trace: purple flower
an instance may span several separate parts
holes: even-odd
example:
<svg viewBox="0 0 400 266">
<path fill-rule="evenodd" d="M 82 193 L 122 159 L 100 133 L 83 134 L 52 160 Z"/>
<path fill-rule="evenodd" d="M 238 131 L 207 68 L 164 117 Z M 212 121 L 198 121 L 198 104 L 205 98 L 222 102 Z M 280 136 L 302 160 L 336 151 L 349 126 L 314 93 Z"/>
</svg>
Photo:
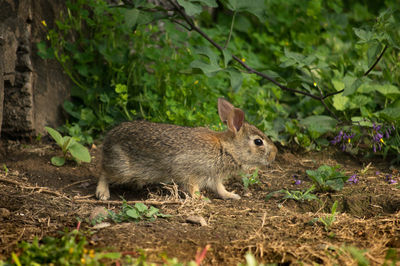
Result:
<svg viewBox="0 0 400 266">
<path fill-rule="evenodd" d="M 349 182 L 351 184 L 357 184 L 359 180 L 359 179 L 356 174 L 354 174 L 346 181 Z"/>
<path fill-rule="evenodd" d="M 298 176 L 296 175 L 291 176 L 294 178 L 294 183 L 295 185 L 299 185 L 303 182 L 299 179 L 298 180 Z"/>
<path fill-rule="evenodd" d="M 375 175 L 380 175 L 380 173 L 381 172 L 377 171 L 376 170 Z"/>
<path fill-rule="evenodd" d="M 391 179 L 387 182 L 390 184 L 395 184 L 398 182 L 396 180 L 392 179 Z"/>
</svg>

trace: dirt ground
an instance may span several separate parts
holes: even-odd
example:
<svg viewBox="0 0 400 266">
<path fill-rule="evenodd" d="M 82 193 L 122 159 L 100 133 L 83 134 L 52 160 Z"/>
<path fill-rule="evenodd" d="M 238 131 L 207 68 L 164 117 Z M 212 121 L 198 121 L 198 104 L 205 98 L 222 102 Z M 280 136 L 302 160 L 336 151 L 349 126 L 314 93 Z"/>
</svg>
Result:
<svg viewBox="0 0 400 266">
<path fill-rule="evenodd" d="M 352 247 L 358 248 L 373 266 L 384 264 L 387 251 L 390 247 L 400 253 L 400 184 L 389 184 L 385 177 L 390 174 L 400 183 L 398 168 L 394 167 L 383 161 L 369 161 L 351 157 L 340 152 L 330 151 L 296 154 L 281 150 L 270 170 L 260 174 L 261 184 L 245 190 L 240 179 L 226 181 L 227 188 L 243 197 L 238 201 L 217 199 L 214 194 L 203 192 L 210 200 L 192 199 L 177 194 L 174 186 L 154 186 L 138 191 L 128 187 L 111 187 L 111 201 L 105 202 L 97 201 L 94 196 L 97 175 L 98 147 L 91 150 L 94 159 L 92 163 L 79 166 L 71 161 L 62 167 L 51 166 L 50 157 L 60 154 L 54 145 L 41 143 L 30 144 L 8 141 L 3 144 L 0 158 L 0 260 L 8 258 L 18 242 L 31 240 L 36 236 L 57 235 L 57 231 L 76 227 L 78 218 L 82 220 L 82 230 L 89 230 L 93 233 L 88 236 L 91 248 L 127 252 L 144 250 L 151 262 L 162 263 L 161 254 L 187 261 L 193 260 L 197 252 L 207 245 L 211 247 L 204 260 L 204 265 L 235 265 L 245 261 L 244 257 L 247 252 L 252 252 L 260 262 L 277 263 L 282 265 L 297 264 L 352 265 L 357 264 Z M 266 194 L 282 189 L 298 190 L 310 187 L 311 183 L 307 178 L 304 170 L 317 168 L 322 164 L 334 165 L 339 164 L 348 175 L 357 173 L 360 178 L 358 184 L 346 184 L 342 192 L 319 194 L 321 201 L 299 202 L 292 200 L 282 200 L 282 196 L 275 196 L 266 202 Z M 102 206 L 115 211 L 121 207 L 121 195 L 128 201 L 143 201 L 160 209 L 162 213 L 171 214 L 171 218 L 159 218 L 152 222 L 112 224 L 104 229 L 94 229 L 87 219 L 96 207 Z M 328 232 L 320 222 L 312 223 L 312 219 L 327 216 L 335 199 L 339 202 L 336 220 Z M 209 225 L 203 226 L 186 222 L 187 218 L 192 215 L 202 216 Z M 292 175 L 298 175 L 303 182 L 299 185 L 294 184 Z"/>
</svg>

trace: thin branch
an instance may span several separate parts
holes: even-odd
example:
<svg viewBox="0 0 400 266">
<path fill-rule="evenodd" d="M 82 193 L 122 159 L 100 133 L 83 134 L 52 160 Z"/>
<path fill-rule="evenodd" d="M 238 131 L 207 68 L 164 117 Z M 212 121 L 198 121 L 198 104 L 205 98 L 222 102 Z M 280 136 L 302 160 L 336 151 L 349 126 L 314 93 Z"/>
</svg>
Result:
<svg viewBox="0 0 400 266">
<path fill-rule="evenodd" d="M 364 76 L 366 76 L 371 72 L 381 59 L 388 47 L 386 44 L 385 46 L 381 53 L 378 57 L 374 63 L 364 74 Z"/>
<path fill-rule="evenodd" d="M 333 113 L 329 108 L 323 101 L 327 97 L 343 92 L 343 90 L 331 93 L 327 95 L 321 95 L 319 96 L 303 91 L 287 87 L 283 85 L 271 77 L 261 72 L 256 70 L 249 66 L 245 63 L 238 57 L 232 54 L 232 58 L 245 68 L 249 72 L 247 73 L 252 73 L 264 78 L 271 82 L 277 86 L 281 89 L 285 91 L 289 91 L 295 93 L 301 94 L 320 101 L 324 106 L 331 114 Z M 221 52 L 225 49 L 223 47 L 217 43 L 198 27 L 197 27 L 193 21 L 184 11 L 181 7 L 172 0 L 168 0 L 174 8 L 182 17 L 189 25 L 191 30 L 193 30 L 197 32 Z M 333 116 L 337 119 L 336 115 Z"/>
<path fill-rule="evenodd" d="M 231 23 L 230 31 L 228 37 L 224 46 L 224 49 L 226 49 L 230 41 L 232 35 L 233 29 L 234 24 L 236 15 L 236 10 L 233 14 L 233 15 Z"/>
</svg>

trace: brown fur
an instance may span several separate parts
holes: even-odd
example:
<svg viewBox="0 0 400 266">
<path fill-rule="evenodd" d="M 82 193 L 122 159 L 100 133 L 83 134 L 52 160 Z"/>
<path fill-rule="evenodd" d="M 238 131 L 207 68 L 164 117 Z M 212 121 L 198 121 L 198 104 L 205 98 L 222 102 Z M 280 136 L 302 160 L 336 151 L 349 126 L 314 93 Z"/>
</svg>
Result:
<svg viewBox="0 0 400 266">
<path fill-rule="evenodd" d="M 114 128 L 107 134 L 103 146 L 102 172 L 95 195 L 100 199 L 105 200 L 109 198 L 108 183 L 133 183 L 140 187 L 147 184 L 173 181 L 181 185 L 193 196 L 203 188 L 209 188 L 223 198 L 241 199 L 237 194 L 226 191 L 222 183 L 223 178 L 235 174 L 240 170 L 255 167 L 263 168 L 274 160 L 277 150 L 273 143 L 258 129 L 244 121 L 244 114 L 242 110 L 236 108 L 224 99 L 219 99 L 218 108 L 221 120 L 228 125 L 228 130 L 224 132 L 215 132 L 203 127 L 193 128 L 142 121 L 125 122 Z M 253 141 L 257 138 L 262 139 L 264 145 L 256 146 Z"/>
</svg>

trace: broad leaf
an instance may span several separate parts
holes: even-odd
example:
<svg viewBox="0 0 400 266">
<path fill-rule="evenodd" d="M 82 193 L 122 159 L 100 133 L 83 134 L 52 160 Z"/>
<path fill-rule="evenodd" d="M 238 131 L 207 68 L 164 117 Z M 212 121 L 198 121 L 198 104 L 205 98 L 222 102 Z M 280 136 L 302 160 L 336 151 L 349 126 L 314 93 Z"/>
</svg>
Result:
<svg viewBox="0 0 400 266">
<path fill-rule="evenodd" d="M 189 65 L 193 68 L 197 68 L 201 69 L 204 73 L 206 75 L 209 77 L 213 76 L 216 72 L 220 71 L 221 69 L 218 65 L 208 64 L 203 61 L 197 60 L 194 61 Z"/>
<path fill-rule="evenodd" d="M 61 166 L 65 164 L 65 159 L 66 158 L 62 157 L 55 156 L 51 158 L 51 163 L 56 166 Z"/>
<path fill-rule="evenodd" d="M 137 203 L 136 202 L 135 207 L 139 213 L 142 213 L 148 210 L 148 208 L 145 204 L 141 203 Z"/>
<path fill-rule="evenodd" d="M 70 145 L 69 149 L 68 149 L 72 156 L 79 161 L 85 162 L 89 163 L 91 160 L 90 154 L 87 148 L 85 147 L 81 144 L 75 141 L 74 142 L 72 145 Z"/>
<path fill-rule="evenodd" d="M 345 96 L 339 94 L 335 94 L 337 95 L 334 95 L 332 99 L 333 99 L 333 105 L 335 109 L 339 111 L 343 111 L 346 110 L 349 100 L 349 98 Z"/>
<path fill-rule="evenodd" d="M 224 62 L 224 67 L 227 67 L 229 62 L 232 60 L 232 56 L 231 52 L 227 49 L 225 49 L 223 50 Z"/>
<path fill-rule="evenodd" d="M 46 130 L 50 135 L 56 142 L 60 147 L 63 147 L 63 138 L 59 132 L 54 129 L 50 127 L 45 127 Z"/>
<path fill-rule="evenodd" d="M 323 134 L 329 131 L 333 130 L 337 123 L 337 121 L 333 118 L 329 116 L 319 115 L 313 115 L 315 116 L 310 116 L 301 120 L 300 119 L 300 124 L 307 128 L 312 129 L 312 131 L 316 131 L 321 134 Z"/>
<path fill-rule="evenodd" d="M 203 8 L 202 7 L 200 4 L 192 2 L 193 1 L 183 0 L 177 0 L 178 3 L 184 8 L 187 15 L 192 16 L 197 15 L 201 13 Z"/>
<path fill-rule="evenodd" d="M 237 70 L 233 68 L 227 69 L 230 76 L 230 82 L 232 87 L 234 91 L 238 91 L 239 90 L 241 86 L 243 81 L 243 77 L 242 73 Z"/>
<path fill-rule="evenodd" d="M 254 15 L 262 22 L 265 20 L 265 5 L 264 0 L 253 0 L 249 1 L 237 0 L 228 0 L 224 1 L 229 9 L 233 11 L 240 12 L 248 12 Z"/>
<path fill-rule="evenodd" d="M 131 218 L 135 219 L 139 219 L 141 216 L 137 210 L 135 209 L 130 209 L 126 211 L 126 215 L 130 217 Z"/>
</svg>

